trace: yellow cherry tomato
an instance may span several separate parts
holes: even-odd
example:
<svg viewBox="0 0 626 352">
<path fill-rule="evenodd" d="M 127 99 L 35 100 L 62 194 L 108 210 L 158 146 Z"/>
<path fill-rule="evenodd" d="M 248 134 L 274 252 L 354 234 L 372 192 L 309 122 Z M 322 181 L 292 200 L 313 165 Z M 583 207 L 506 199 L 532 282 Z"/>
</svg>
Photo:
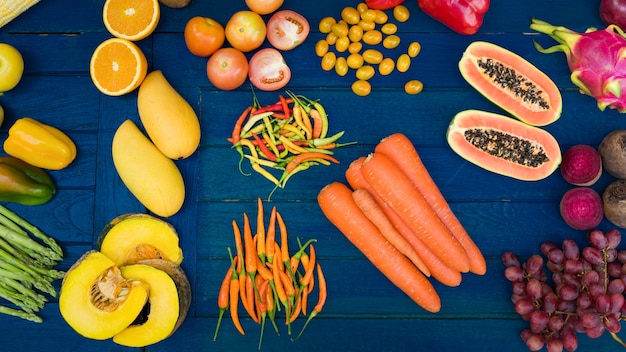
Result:
<svg viewBox="0 0 626 352">
<path fill-rule="evenodd" d="M 318 28 L 320 32 L 326 34 L 330 32 L 331 30 L 332 25 L 336 24 L 336 20 L 332 17 L 328 16 L 330 17 L 324 17 L 319 23 Z"/>
<path fill-rule="evenodd" d="M 315 49 L 316 55 L 320 57 L 322 57 L 328 52 L 329 48 L 329 44 L 326 40 L 322 39 L 320 39 L 316 44 Z"/>
<path fill-rule="evenodd" d="M 370 22 L 374 22 L 374 21 L 376 18 L 377 13 L 376 10 L 368 8 L 360 14 L 363 21 Z"/>
<path fill-rule="evenodd" d="M 421 46 L 420 43 L 416 42 L 412 42 L 409 46 L 407 52 L 407 54 L 411 57 L 415 57 L 419 54 L 421 50 Z"/>
<path fill-rule="evenodd" d="M 362 39 L 362 40 L 365 44 L 372 45 L 376 45 L 382 42 L 382 34 L 380 31 L 373 29 L 375 30 L 371 30 L 364 32 Z"/>
<path fill-rule="evenodd" d="M 376 16 L 374 20 L 375 23 L 380 25 L 384 24 L 388 22 L 388 16 L 384 11 L 380 10 L 375 10 L 376 12 Z"/>
<path fill-rule="evenodd" d="M 351 24 L 357 24 L 360 20 L 360 14 L 358 10 L 356 8 L 348 6 L 344 8 L 341 12 L 341 17 L 346 23 Z"/>
<path fill-rule="evenodd" d="M 365 62 L 369 64 L 379 64 L 383 59 L 383 54 L 379 51 L 375 49 L 366 49 L 362 54 L 362 56 Z"/>
<path fill-rule="evenodd" d="M 372 21 L 368 21 L 362 20 L 359 22 L 359 26 L 363 29 L 364 33 L 365 31 L 374 30 L 376 26 L 376 24 Z"/>
<path fill-rule="evenodd" d="M 410 13 L 407 7 L 403 5 L 398 5 L 394 7 L 393 11 L 393 15 L 395 19 L 399 22 L 404 22 L 408 20 L 410 16 Z"/>
<path fill-rule="evenodd" d="M 352 54 L 357 53 L 359 53 L 362 49 L 363 46 L 361 42 L 353 42 L 349 45 L 348 50 L 348 52 Z"/>
<path fill-rule="evenodd" d="M 360 14 L 361 14 L 370 8 L 368 6 L 366 3 L 362 2 L 358 4 L 357 4 L 356 8 L 359 13 Z"/>
<path fill-rule="evenodd" d="M 356 71 L 356 75 L 357 79 L 362 80 L 368 80 L 372 78 L 375 74 L 375 70 L 373 66 L 367 65 L 366 65 L 359 67 Z"/>
<path fill-rule="evenodd" d="M 363 33 L 364 33 L 363 28 L 358 25 L 354 25 L 350 27 L 348 34 L 349 39 L 353 42 L 358 42 L 362 39 Z"/>
<path fill-rule="evenodd" d="M 336 55 L 333 51 L 328 51 L 322 58 L 321 66 L 324 71 L 329 71 L 334 68 L 336 61 Z"/>
<path fill-rule="evenodd" d="M 398 71 L 403 73 L 409 70 L 411 62 L 411 57 L 407 54 L 401 54 L 397 60 L 396 64 L 396 68 Z"/>
<path fill-rule="evenodd" d="M 380 63 L 378 67 L 379 69 L 379 73 L 384 76 L 388 75 L 392 73 L 395 67 L 395 63 L 393 59 L 389 58 L 384 58 Z"/>
<path fill-rule="evenodd" d="M 397 25 L 393 23 L 386 23 L 380 28 L 381 32 L 388 35 L 395 34 L 397 31 Z"/>
<path fill-rule="evenodd" d="M 397 47 L 400 43 L 400 37 L 396 35 L 389 35 L 384 38 L 383 42 L 383 46 L 387 49 L 393 49 Z"/>
<path fill-rule="evenodd" d="M 346 36 L 342 36 L 338 38 L 335 44 L 335 48 L 337 52 L 343 52 L 347 51 L 348 47 L 350 44 L 350 39 Z"/>
<path fill-rule="evenodd" d="M 404 89 L 407 94 L 419 94 L 423 89 L 423 84 L 421 81 L 417 80 L 410 80 L 405 84 Z"/>
<path fill-rule="evenodd" d="M 347 64 L 349 68 L 353 69 L 357 69 L 363 65 L 364 61 L 363 56 L 357 53 L 351 53 L 347 58 Z"/>
<path fill-rule="evenodd" d="M 349 29 L 347 25 L 348 24 L 341 23 L 337 23 L 331 26 L 331 28 L 332 33 L 333 33 L 338 36 L 336 37 L 347 36 L 348 34 Z"/>
<path fill-rule="evenodd" d="M 337 57 L 335 65 L 335 72 L 340 76 L 344 76 L 347 74 L 349 67 L 348 69 L 347 61 L 345 57 Z"/>
<path fill-rule="evenodd" d="M 328 33 L 326 37 L 326 40 L 329 45 L 335 45 L 336 41 L 337 41 L 338 37 L 335 33 L 331 31 L 331 32 Z"/>
<path fill-rule="evenodd" d="M 370 94 L 371 92 L 371 85 L 368 81 L 362 80 L 358 80 L 353 83 L 351 87 L 353 92 L 357 95 L 360 96 L 366 96 Z"/>
</svg>

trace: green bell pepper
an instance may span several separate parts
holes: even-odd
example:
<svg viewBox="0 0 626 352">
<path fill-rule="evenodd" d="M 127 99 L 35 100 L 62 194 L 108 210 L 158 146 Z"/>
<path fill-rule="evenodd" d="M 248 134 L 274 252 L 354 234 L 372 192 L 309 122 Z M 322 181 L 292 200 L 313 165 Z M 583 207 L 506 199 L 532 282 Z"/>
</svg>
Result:
<svg viewBox="0 0 626 352">
<path fill-rule="evenodd" d="M 9 156 L 2 156 L 0 159 L 0 201 L 12 202 L 27 205 L 38 205 L 48 202 L 56 192 L 56 187 L 53 181 L 47 173 L 42 169 L 27 163 L 17 158 Z"/>
</svg>

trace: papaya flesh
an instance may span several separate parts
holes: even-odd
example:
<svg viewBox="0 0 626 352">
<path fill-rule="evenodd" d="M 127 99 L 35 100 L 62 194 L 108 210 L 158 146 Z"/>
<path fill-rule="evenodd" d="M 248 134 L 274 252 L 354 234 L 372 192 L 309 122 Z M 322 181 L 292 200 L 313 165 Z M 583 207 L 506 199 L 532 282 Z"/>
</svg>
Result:
<svg viewBox="0 0 626 352">
<path fill-rule="evenodd" d="M 560 117 L 562 110 L 562 99 L 560 91 L 554 82 L 544 73 L 535 66 L 520 56 L 495 44 L 482 41 L 477 41 L 470 44 L 463 53 L 458 65 L 461 74 L 467 82 L 489 100 L 518 119 L 528 124 L 536 126 L 545 126 L 555 121 Z"/>
<path fill-rule="evenodd" d="M 458 113 L 450 123 L 447 133 L 447 141 L 453 151 L 468 161 L 489 171 L 521 180 L 530 181 L 542 180 L 550 175 L 559 167 L 562 156 L 558 142 L 550 133 L 540 128 L 532 126 L 503 115 L 477 110 L 466 110 Z"/>
</svg>

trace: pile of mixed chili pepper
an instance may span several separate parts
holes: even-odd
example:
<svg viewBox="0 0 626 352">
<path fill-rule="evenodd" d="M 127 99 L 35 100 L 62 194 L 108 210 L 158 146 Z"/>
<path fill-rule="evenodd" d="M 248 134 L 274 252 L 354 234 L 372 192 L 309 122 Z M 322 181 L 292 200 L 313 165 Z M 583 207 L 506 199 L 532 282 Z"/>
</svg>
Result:
<svg viewBox="0 0 626 352">
<path fill-rule="evenodd" d="M 278 335 L 279 329 L 276 323 L 276 312 L 283 310 L 285 323 L 289 336 L 291 332 L 291 325 L 300 316 L 308 316 L 299 333 L 294 340 L 300 337 L 311 320 L 321 312 L 326 301 L 327 296 L 326 281 L 313 245 L 316 240 L 312 238 L 303 244 L 298 237 L 298 251 L 291 254 L 289 250 L 287 225 L 275 206 L 271 210 L 268 226 L 265 226 L 265 218 L 262 200 L 258 198 L 257 202 L 256 233 L 252 231 L 251 221 L 245 212 L 243 216 L 243 230 L 239 226 L 236 220 L 232 221 L 236 253 L 234 257 L 230 248 L 228 248 L 231 261 L 219 290 L 218 297 L 219 319 L 213 336 L 216 341 L 224 313 L 228 310 L 234 327 L 243 335 L 245 331 L 240 320 L 239 307 L 240 303 L 253 321 L 261 325 L 259 344 L 260 350 L 264 331 L 265 321 L 268 317 Z M 317 287 L 317 303 L 309 310 L 308 298 L 312 294 L 314 287 Z"/>
<path fill-rule="evenodd" d="M 318 101 L 286 91 L 287 96 L 279 95 L 279 100 L 274 104 L 261 106 L 255 96 L 253 104 L 246 108 L 237 120 L 228 140 L 241 155 L 240 164 L 244 158 L 249 160 L 252 169 L 263 176 L 275 185 L 275 189 L 284 187 L 291 176 L 314 165 L 327 165 L 340 162 L 333 156 L 335 148 L 351 144 L 337 142 L 343 136 L 344 130 L 328 137 L 329 122 L 325 109 Z M 278 170 L 282 175 L 276 176 L 269 170 Z"/>
</svg>

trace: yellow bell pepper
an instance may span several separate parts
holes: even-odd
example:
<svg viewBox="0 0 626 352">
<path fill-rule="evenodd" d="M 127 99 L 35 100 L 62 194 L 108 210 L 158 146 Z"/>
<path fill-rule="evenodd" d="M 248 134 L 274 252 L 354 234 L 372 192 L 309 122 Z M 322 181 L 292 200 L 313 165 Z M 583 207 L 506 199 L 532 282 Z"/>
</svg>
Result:
<svg viewBox="0 0 626 352">
<path fill-rule="evenodd" d="M 4 142 L 4 150 L 7 154 L 20 159 L 34 166 L 46 169 L 57 170 L 67 167 L 76 157 L 76 147 L 73 141 L 64 133 L 56 128 L 27 117 L 23 118 L 17 120 L 8 131 L 9 135 Z"/>
</svg>

